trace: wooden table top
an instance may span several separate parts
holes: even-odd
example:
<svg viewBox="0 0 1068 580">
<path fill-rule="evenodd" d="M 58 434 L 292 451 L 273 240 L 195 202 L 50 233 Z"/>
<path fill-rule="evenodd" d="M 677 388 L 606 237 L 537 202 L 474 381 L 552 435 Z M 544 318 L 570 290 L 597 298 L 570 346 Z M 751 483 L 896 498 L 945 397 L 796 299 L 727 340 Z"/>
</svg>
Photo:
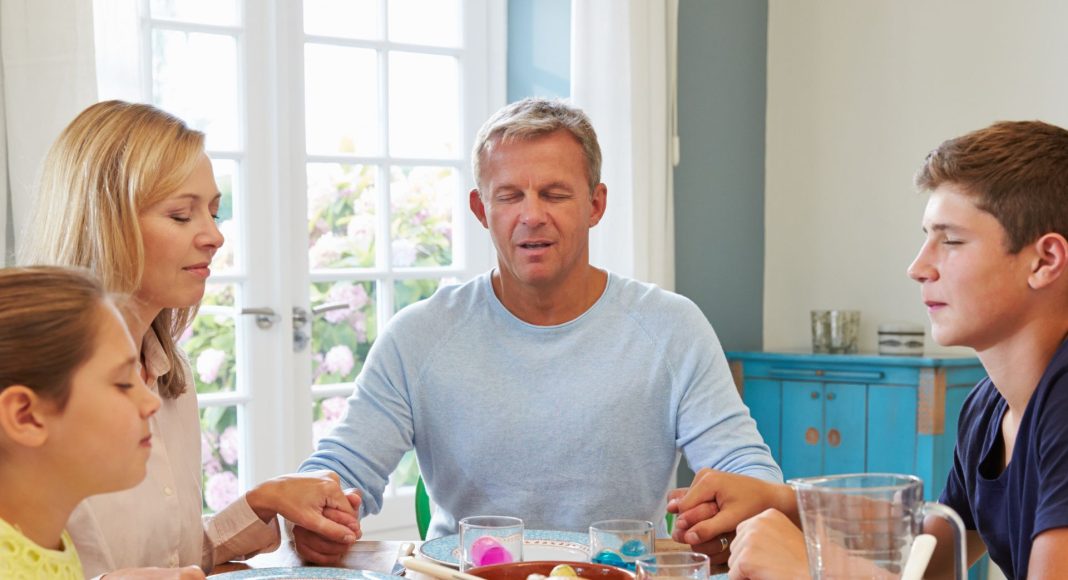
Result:
<svg viewBox="0 0 1068 580">
<path fill-rule="evenodd" d="M 396 560 L 398 551 L 403 541 L 394 541 L 361 540 L 356 542 L 337 567 L 372 571 L 388 574 Z M 216 567 L 212 574 L 255 568 L 284 567 L 298 567 L 304 565 L 296 553 L 292 541 L 283 541 L 282 545 L 274 552 L 259 555 L 245 562 L 231 562 Z M 675 542 L 669 539 L 656 539 L 655 551 L 688 551 L 689 546 Z M 414 580 L 431 580 L 429 576 L 407 570 L 405 577 Z M 713 573 L 724 572 L 717 566 L 713 566 Z M 414 541 L 418 555 L 418 547 L 422 542 Z"/>
</svg>

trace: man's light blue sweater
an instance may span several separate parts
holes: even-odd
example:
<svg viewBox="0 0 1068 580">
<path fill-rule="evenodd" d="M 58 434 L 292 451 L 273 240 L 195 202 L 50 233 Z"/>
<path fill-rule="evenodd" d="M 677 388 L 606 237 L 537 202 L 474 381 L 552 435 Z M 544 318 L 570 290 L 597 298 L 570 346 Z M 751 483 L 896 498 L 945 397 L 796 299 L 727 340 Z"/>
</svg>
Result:
<svg viewBox="0 0 1068 580">
<path fill-rule="evenodd" d="M 688 298 L 610 273 L 604 294 L 584 314 L 567 323 L 546 327 L 527 324 L 507 311 L 493 292 L 489 272 L 465 284 L 441 289 L 428 299 L 403 310 L 378 337 L 358 378 L 345 416 L 300 470 L 329 469 L 341 475 L 344 484 L 363 490 L 364 513 L 378 513 L 388 478 L 403 454 L 414 446 L 424 480 L 437 507 L 428 538 L 456 532 L 458 519 L 472 515 L 512 515 L 525 519 L 527 529 L 586 530 L 594 520 L 631 518 L 661 521 L 680 449 L 692 468 L 710 467 L 781 483 L 782 476 L 737 392 L 718 338 L 701 312 Z"/>
</svg>

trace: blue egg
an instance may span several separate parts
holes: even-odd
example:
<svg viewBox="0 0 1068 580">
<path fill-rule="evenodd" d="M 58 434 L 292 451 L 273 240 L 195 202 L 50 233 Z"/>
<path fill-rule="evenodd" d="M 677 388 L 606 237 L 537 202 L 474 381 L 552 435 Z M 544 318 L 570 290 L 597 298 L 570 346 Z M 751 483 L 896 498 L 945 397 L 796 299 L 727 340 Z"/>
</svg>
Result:
<svg viewBox="0 0 1068 580">
<path fill-rule="evenodd" d="M 625 563 L 623 559 L 613 551 L 607 550 L 603 550 L 595 555 L 593 559 L 593 563 L 618 567 L 624 567 Z"/>
<path fill-rule="evenodd" d="M 630 557 L 637 557 L 645 554 L 647 550 L 643 542 L 635 539 L 626 542 L 621 546 L 620 551 L 623 556 Z"/>
</svg>

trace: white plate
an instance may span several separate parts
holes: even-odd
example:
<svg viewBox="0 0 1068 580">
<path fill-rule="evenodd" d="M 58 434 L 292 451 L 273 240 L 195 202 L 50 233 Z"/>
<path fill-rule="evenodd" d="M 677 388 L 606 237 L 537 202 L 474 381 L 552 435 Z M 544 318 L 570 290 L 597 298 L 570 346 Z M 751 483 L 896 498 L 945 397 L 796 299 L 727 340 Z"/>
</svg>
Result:
<svg viewBox="0 0 1068 580">
<path fill-rule="evenodd" d="M 550 560 L 586 562 L 589 558 L 588 534 L 577 532 L 538 530 L 525 530 L 523 545 L 523 561 Z M 419 554 L 425 558 L 449 566 L 458 567 L 460 551 L 458 533 L 425 542 L 419 548 Z"/>
</svg>

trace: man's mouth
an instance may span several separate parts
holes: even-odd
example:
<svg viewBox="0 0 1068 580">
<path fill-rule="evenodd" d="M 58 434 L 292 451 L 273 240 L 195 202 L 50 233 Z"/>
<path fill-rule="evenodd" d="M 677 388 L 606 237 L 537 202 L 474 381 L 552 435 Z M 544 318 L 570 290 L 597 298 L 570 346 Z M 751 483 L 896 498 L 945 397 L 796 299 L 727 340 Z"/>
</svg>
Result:
<svg viewBox="0 0 1068 580">
<path fill-rule="evenodd" d="M 548 242 L 528 242 L 526 243 L 520 243 L 519 246 L 524 249 L 540 249 L 548 247 L 552 244 Z"/>
</svg>

